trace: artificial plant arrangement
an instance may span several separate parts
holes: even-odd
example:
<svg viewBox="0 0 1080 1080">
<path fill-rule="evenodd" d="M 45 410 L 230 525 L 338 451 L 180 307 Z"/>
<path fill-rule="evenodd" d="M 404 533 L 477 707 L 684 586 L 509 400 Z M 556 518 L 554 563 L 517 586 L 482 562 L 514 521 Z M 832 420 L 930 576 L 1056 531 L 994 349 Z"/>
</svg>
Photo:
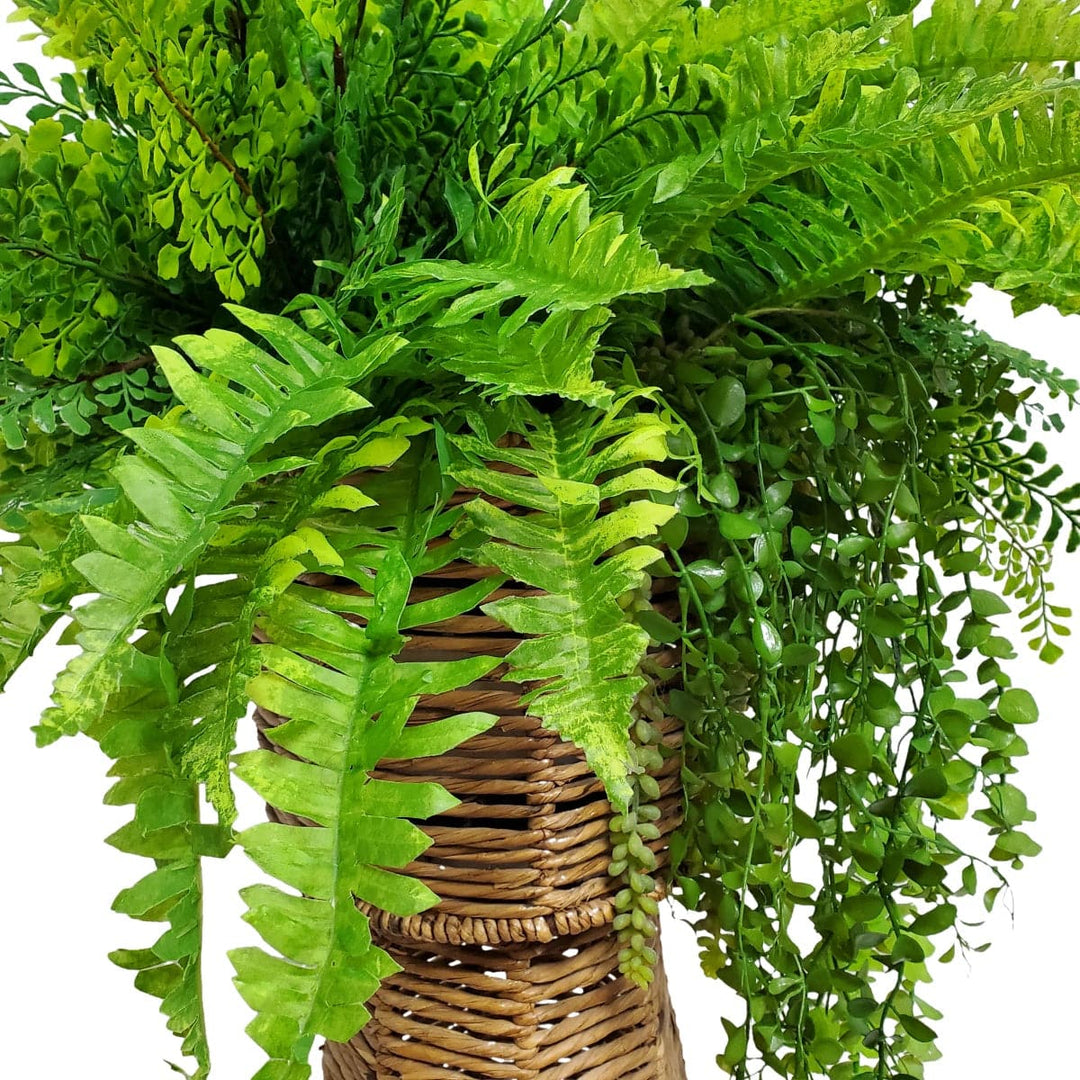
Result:
<svg viewBox="0 0 1080 1080">
<path fill-rule="evenodd" d="M 526 713 L 579 749 L 611 803 L 603 840 L 622 981 L 646 987 L 654 971 L 656 898 L 663 885 L 696 916 L 703 968 L 744 998 L 717 1049 L 720 1069 L 736 1077 L 922 1078 L 939 1016 L 923 996 L 933 963 L 984 945 L 974 924 L 1037 845 L 1024 829 L 1034 816 L 1014 779 L 1036 703 L 1007 673 L 1016 650 L 997 620 L 1018 612 L 1031 646 L 1053 663 L 1066 630 L 1047 577 L 1053 541 L 1080 542 L 1080 485 L 1065 486 L 1038 438 L 1076 398 L 1078 384 L 964 322 L 957 310 L 979 281 L 1011 294 L 1015 308 L 1079 308 L 1080 14 L 1058 0 L 938 0 L 921 20 L 908 0 L 594 0 L 208 0 L 20 0 L 19 12 L 74 69 L 51 88 L 24 62 L 2 77 L 0 102 L 27 99 L 26 126 L 6 124 L 0 148 L 0 528 L 15 537 L 0 545 L 0 678 L 6 681 L 58 622 L 78 654 L 59 675 L 37 741 L 85 733 L 113 760 L 108 801 L 134 810 L 110 843 L 148 859 L 148 874 L 117 897 L 117 910 L 167 925 L 153 946 L 113 954 L 161 1004 L 197 1078 L 211 1071 L 200 992 L 201 862 L 240 848 L 284 886 L 247 889 L 248 918 L 269 945 L 232 955 L 268 1080 L 307 1078 L 315 1038 L 346 1043 L 369 1019 L 365 1004 L 399 965 L 371 934 L 377 912 L 412 918 L 440 898 L 406 869 L 431 842 L 421 825 L 456 805 L 440 782 L 388 781 L 379 763 L 437 758 L 493 729 L 497 716 L 480 708 L 419 722 L 416 707 L 502 671 L 526 689 Z M 475 617 L 497 627 L 511 651 L 408 659 L 416 628 Z M 683 822 L 667 843 L 657 823 L 658 771 L 677 755 Z M 238 778 L 290 818 L 238 827 L 232 789 Z M 235 755 L 237 725 L 253 702 L 276 721 L 259 750 Z M 479 570 L 466 589 L 430 596 L 415 586 L 452 561 Z M 525 1076 L 504 1063 L 446 1070 L 451 1058 L 392 1076 Z M 969 816 L 985 825 L 988 841 L 969 852 L 953 836 Z M 672 578 L 676 603 L 659 606 L 650 583 Z M 664 716 L 682 725 L 681 750 L 659 735 Z"/>
</svg>

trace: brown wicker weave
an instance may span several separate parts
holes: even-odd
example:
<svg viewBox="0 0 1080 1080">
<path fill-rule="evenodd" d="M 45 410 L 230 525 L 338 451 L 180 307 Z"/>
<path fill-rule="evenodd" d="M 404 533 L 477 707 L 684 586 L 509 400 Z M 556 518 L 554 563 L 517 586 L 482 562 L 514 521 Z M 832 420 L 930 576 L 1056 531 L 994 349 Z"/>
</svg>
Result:
<svg viewBox="0 0 1080 1080">
<path fill-rule="evenodd" d="M 374 1018 L 350 1044 L 326 1044 L 324 1058 L 326 1080 L 428 1080 L 684 1080 L 681 1052 L 662 969 L 647 992 L 618 975 L 619 942 L 610 927 L 621 882 L 608 877 L 610 807 L 582 752 L 528 716 L 520 700 L 524 687 L 507 680 L 502 665 L 485 678 L 457 691 L 421 699 L 410 723 L 425 723 L 461 712 L 486 710 L 500 716 L 496 726 L 439 758 L 383 763 L 375 775 L 397 780 L 439 782 L 462 801 L 454 809 L 421 825 L 435 842 L 406 871 L 428 884 L 443 900 L 435 909 L 405 919 L 367 908 L 374 936 L 405 969 L 386 983 L 370 1006 Z M 414 661 L 508 654 L 520 639 L 477 608 L 457 618 L 412 630 L 401 659 Z M 660 773 L 660 838 L 652 844 L 661 867 L 666 863 L 666 839 L 680 821 L 679 754 L 670 755 Z M 414 583 L 413 602 L 468 586 L 492 572 L 458 560 Z M 316 574 L 306 582 L 337 592 L 355 591 L 353 583 Z M 666 746 L 678 748 L 682 730 L 675 720 L 660 725 Z M 670 609 L 674 596 L 661 585 L 652 598 L 660 610 Z M 261 730 L 279 724 L 283 718 L 259 709 L 255 715 Z M 533 591 L 509 582 L 490 598 Z M 676 656 L 670 650 L 653 655 L 653 663 L 671 664 Z M 270 807 L 270 817 L 295 824 L 300 820 Z"/>
<path fill-rule="evenodd" d="M 422 945 L 398 939 L 383 940 L 404 970 L 386 981 L 369 1004 L 374 1017 L 350 1043 L 324 1046 L 325 1080 L 610 1080 L 685 1080 L 681 1049 L 662 970 L 646 992 L 617 974 L 618 943 L 610 930 L 599 928 L 552 943 L 531 943 L 494 948 Z"/>
<path fill-rule="evenodd" d="M 601 786 L 580 750 L 524 713 L 521 685 L 500 679 L 502 667 L 489 676 L 455 692 L 422 699 L 411 722 L 421 723 L 466 711 L 487 710 L 501 717 L 495 727 L 442 757 L 384 763 L 374 775 L 387 779 L 439 782 L 462 801 L 458 807 L 422 825 L 435 842 L 406 872 L 428 884 L 443 901 L 432 910 L 405 920 L 365 907 L 377 928 L 422 940 L 465 945 L 544 941 L 610 924 L 614 914 L 612 900 L 623 884 L 605 874 L 610 857 L 608 822 L 611 811 Z M 518 641 L 495 621 L 479 612 L 415 631 L 401 656 L 405 660 L 444 659 L 477 654 L 506 655 Z M 681 804 L 678 755 L 670 756 L 658 777 L 661 787 L 661 838 L 651 844 L 662 867 L 666 862 L 666 839 L 678 824 Z M 469 585 L 487 571 L 456 561 L 433 577 L 417 581 L 413 599 L 427 599 L 438 592 Z M 678 747 L 682 728 L 670 719 L 662 725 L 667 746 Z M 260 709 L 256 719 L 265 728 L 283 719 Z M 348 589 L 338 579 L 318 578 L 327 588 Z M 270 808 L 275 819 L 295 823 L 297 819 Z M 496 596 L 525 590 L 500 589 Z M 671 653 L 653 658 L 670 661 Z"/>
</svg>

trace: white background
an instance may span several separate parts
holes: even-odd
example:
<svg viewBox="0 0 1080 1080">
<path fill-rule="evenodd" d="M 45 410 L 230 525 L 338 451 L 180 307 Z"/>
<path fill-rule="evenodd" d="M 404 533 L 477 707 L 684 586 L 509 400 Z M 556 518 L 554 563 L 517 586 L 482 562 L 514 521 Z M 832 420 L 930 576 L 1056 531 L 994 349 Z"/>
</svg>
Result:
<svg viewBox="0 0 1080 1080">
<path fill-rule="evenodd" d="M 71 651 L 47 642 L 19 672 L 0 701 L 0 814 L 4 871 L 0 893 L 0 958 L 3 962 L 1 1028 L 5 1035 L 3 1075 L 14 1080 L 78 1075 L 83 1080 L 163 1080 L 173 1075 L 163 1059 L 178 1060 L 178 1042 L 165 1032 L 154 1000 L 133 990 L 130 976 L 105 958 L 110 949 L 150 944 L 156 926 L 137 924 L 108 910 L 115 893 L 147 872 L 143 861 L 114 851 L 101 840 L 127 820 L 127 810 L 102 806 L 107 760 L 88 739 L 70 740 L 36 751 L 29 729 L 47 702 L 51 677 Z M 1030 829 L 1046 850 L 1014 879 L 1013 919 L 1001 909 L 986 927 L 995 944 L 968 967 L 962 959 L 943 969 L 926 996 L 947 1014 L 938 1027 L 945 1060 L 929 1066 L 929 1080 L 1010 1080 L 1022 1076 L 1062 1078 L 1080 1076 L 1076 1043 L 1080 957 L 1076 918 L 1077 799 L 1080 728 L 1077 723 L 1077 647 L 1052 669 L 1040 664 L 1021 646 L 1022 658 L 1013 667 L 1016 683 L 1035 691 L 1044 717 L 1029 733 L 1031 753 L 1019 778 L 1040 818 Z M 254 934 L 240 919 L 239 888 L 258 879 L 258 870 L 237 851 L 225 862 L 206 860 L 207 934 L 204 965 L 215 1076 L 223 1080 L 243 1080 L 260 1068 L 261 1054 L 242 1032 L 250 1014 L 231 986 L 226 949 L 254 942 Z M 721 1011 L 739 1015 L 718 984 L 700 975 L 691 929 L 670 912 L 665 922 L 665 955 L 691 1080 L 720 1076 L 713 1057 L 722 1047 Z M 1047 308 L 1013 320 L 1006 298 L 981 289 L 969 311 L 983 328 L 1076 374 L 1080 316 L 1063 318 Z M 1080 610 L 1080 558 L 1062 553 L 1056 566 L 1057 602 Z M 1065 435 L 1051 442 L 1051 456 L 1080 480 L 1080 416 L 1075 416 Z M 35 44 L 15 41 L 26 25 L 0 25 L 0 57 L 6 70 L 16 58 L 41 64 Z M 242 823 L 262 820 L 262 806 L 253 795 L 240 791 Z M 242 738 L 252 743 L 249 727 L 242 726 Z M 2 0 L 0 15 L 12 7 Z"/>
</svg>

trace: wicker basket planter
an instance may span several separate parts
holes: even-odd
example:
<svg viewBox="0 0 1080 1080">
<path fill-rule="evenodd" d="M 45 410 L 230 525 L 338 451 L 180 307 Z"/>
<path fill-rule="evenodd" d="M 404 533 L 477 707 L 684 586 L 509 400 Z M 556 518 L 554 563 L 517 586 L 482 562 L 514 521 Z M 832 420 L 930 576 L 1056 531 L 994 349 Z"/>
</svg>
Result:
<svg viewBox="0 0 1080 1080">
<path fill-rule="evenodd" d="M 382 940 L 404 970 L 387 980 L 370 1004 L 374 1019 L 348 1044 L 327 1044 L 324 1050 L 324 1074 L 327 1080 L 615 1080 L 685 1080 L 680 1043 L 661 967 L 648 991 L 642 991 L 617 974 L 619 945 L 609 928 L 601 927 L 550 942 L 471 947 L 390 938 Z"/>
<path fill-rule="evenodd" d="M 427 723 L 455 713 L 480 710 L 498 715 L 498 724 L 442 757 L 384 763 L 375 775 L 401 781 L 438 781 L 462 802 L 450 811 L 421 825 L 434 842 L 406 871 L 430 886 L 443 899 L 436 908 L 405 919 L 367 908 L 374 938 L 403 966 L 368 1003 L 374 1019 L 349 1044 L 326 1044 L 323 1071 L 328 1080 L 684 1080 L 681 1051 L 661 966 L 647 992 L 618 974 L 619 943 L 611 927 L 620 882 L 608 876 L 610 804 L 581 752 L 527 714 L 520 700 L 525 687 L 506 679 L 504 666 L 484 678 L 454 692 L 421 699 L 411 723 Z M 413 630 L 401 658 L 414 661 L 508 654 L 520 639 L 477 608 L 465 615 Z M 667 838 L 680 821 L 679 754 L 671 754 L 659 774 L 660 838 L 651 844 L 661 867 L 666 863 Z M 414 585 L 413 602 L 471 585 L 491 571 L 453 561 Z M 354 591 L 352 583 L 320 575 L 306 581 L 335 592 Z M 660 725 L 667 748 L 678 749 L 682 730 L 674 719 Z M 255 716 L 261 730 L 285 719 L 260 709 Z M 529 592 L 509 582 L 493 596 Z M 299 819 L 270 807 L 272 819 L 294 823 Z M 662 664 L 675 660 L 671 650 L 653 657 Z M 672 597 L 655 597 L 661 609 Z"/>
</svg>

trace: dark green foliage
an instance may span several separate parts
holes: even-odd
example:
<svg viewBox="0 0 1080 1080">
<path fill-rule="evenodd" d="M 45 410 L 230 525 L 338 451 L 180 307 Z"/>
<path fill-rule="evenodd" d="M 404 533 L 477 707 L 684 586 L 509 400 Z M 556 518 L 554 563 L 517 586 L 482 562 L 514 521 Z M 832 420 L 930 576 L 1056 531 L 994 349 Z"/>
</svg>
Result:
<svg viewBox="0 0 1080 1080">
<path fill-rule="evenodd" d="M 1045 575 L 1050 545 L 1064 522 L 1073 530 L 1078 492 L 1057 490 L 1058 469 L 1036 470 L 1046 451 L 1028 434 L 1042 419 L 1028 399 L 1033 378 L 1073 397 L 1077 387 L 961 324 L 916 310 L 884 316 L 892 335 L 880 331 L 881 303 L 789 314 L 769 327 L 741 317 L 726 338 L 673 353 L 713 373 L 709 390 L 671 386 L 697 412 L 710 440 L 701 445 L 707 480 L 686 547 L 697 557 L 681 567 L 687 588 L 686 693 L 674 701 L 693 734 L 688 764 L 688 827 L 677 842 L 683 895 L 708 913 L 701 929 L 704 967 L 755 1004 L 744 1025 L 731 1025 L 721 1064 L 736 1076 L 755 1052 L 778 1073 L 869 1067 L 873 1076 L 916 1071 L 933 1052 L 919 983 L 929 978 L 924 962 L 945 932 L 946 958 L 971 947 L 970 931 L 956 921 L 960 899 L 983 889 L 989 907 L 1005 882 L 999 869 L 950 838 L 950 822 L 972 815 L 990 828 L 990 859 L 1016 865 L 1039 848 L 1024 830 L 1030 811 L 1011 778 L 1026 747 L 1018 727 L 1038 715 L 1028 691 L 1012 687 L 1007 668 L 1016 651 L 996 620 L 1022 607 L 1031 646 L 1053 661 L 1067 611 L 1052 604 Z M 795 877 L 788 856 L 796 843 L 818 849 L 824 886 Z M 801 907 L 809 917 L 817 943 L 788 931 Z"/>
<path fill-rule="evenodd" d="M 0 139 L 0 529 L 0 685 L 59 621 L 79 652 L 60 676 L 39 740 L 85 730 L 116 761 L 109 801 L 133 804 L 134 820 L 111 841 L 156 863 L 117 908 L 170 926 L 152 949 L 114 954 L 162 1004 L 200 1078 L 209 1070 L 199 984 L 201 861 L 239 844 L 294 892 L 248 889 L 249 919 L 278 955 L 243 949 L 234 958 L 268 1080 L 303 1080 L 315 1037 L 349 1038 L 389 964 L 353 901 L 414 913 L 437 899 L 399 872 L 425 844 L 416 820 L 451 805 L 439 787 L 406 791 L 369 778 L 380 758 L 440 753 L 490 722 L 474 715 L 423 728 L 404 726 L 421 691 L 467 683 L 495 660 L 418 667 L 397 658 L 411 627 L 470 611 L 510 577 L 543 592 L 485 606 L 523 640 L 510 659 L 535 715 L 581 745 L 616 806 L 610 829 L 623 972 L 643 985 L 651 977 L 658 714 L 667 681 L 646 656 L 651 642 L 682 647 L 669 707 L 686 723 L 686 825 L 673 842 L 675 893 L 699 913 L 703 967 L 743 996 L 746 1016 L 728 1018 L 719 1066 L 736 1077 L 922 1080 L 939 1017 L 922 995 L 931 956 L 976 948 L 970 898 L 992 907 L 1010 867 L 1039 851 L 1016 775 L 1036 701 L 1008 675 L 1015 649 L 1001 619 L 1019 613 L 1026 643 L 1048 663 L 1060 658 L 1069 612 L 1052 600 L 1051 547 L 1080 547 L 1080 488 L 1038 441 L 1076 401 L 1077 383 L 970 327 L 956 312 L 977 282 L 1010 292 L 1015 307 L 1078 311 L 1080 15 L 1057 0 L 939 0 L 917 25 L 910 0 L 495 0 L 211 0 L 23 0 L 19 10 L 76 69 L 49 89 L 25 62 L 0 78 L 0 103 L 27 106 Z M 492 577 L 450 599 L 407 603 L 413 579 L 455 557 L 492 567 Z M 233 773 L 314 826 L 254 825 L 234 835 Z M 233 758 L 237 726 L 252 700 L 288 719 L 269 738 L 301 760 L 265 751 Z M 675 623 L 650 608 L 650 571 L 679 577 L 684 616 Z M 983 850 L 961 850 L 952 823 L 971 817 L 988 831 Z M 794 848 L 819 856 L 810 881 L 793 876 Z M 298 579 L 314 571 L 352 583 L 335 594 Z M 463 508 L 448 498 L 458 484 L 484 494 Z"/>
</svg>

